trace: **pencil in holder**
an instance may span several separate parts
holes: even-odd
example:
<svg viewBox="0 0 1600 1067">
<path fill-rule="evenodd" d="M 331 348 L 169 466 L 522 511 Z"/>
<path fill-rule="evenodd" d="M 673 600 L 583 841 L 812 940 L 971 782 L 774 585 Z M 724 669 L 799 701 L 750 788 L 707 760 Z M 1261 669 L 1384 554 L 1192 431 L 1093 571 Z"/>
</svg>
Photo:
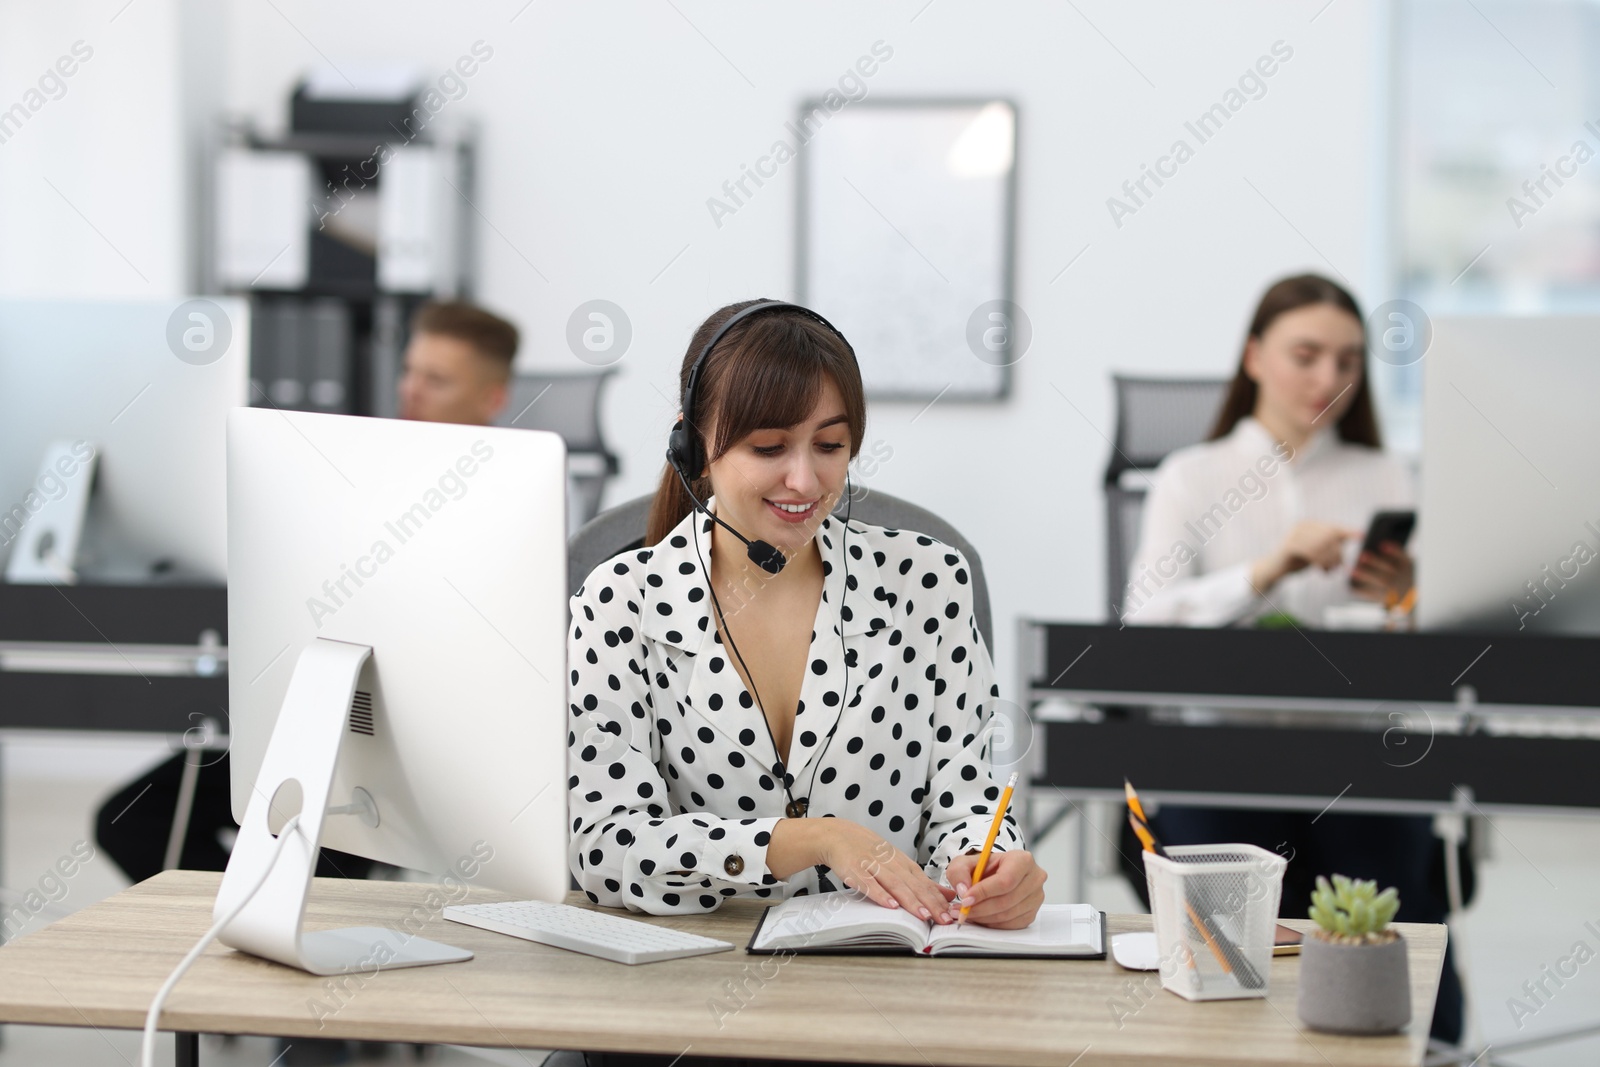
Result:
<svg viewBox="0 0 1600 1067">
<path fill-rule="evenodd" d="M 1188 1000 L 1265 997 L 1286 860 L 1255 846 L 1240 843 L 1168 847 L 1165 856 L 1146 853 L 1144 859 L 1158 948 L 1162 985 Z"/>
</svg>

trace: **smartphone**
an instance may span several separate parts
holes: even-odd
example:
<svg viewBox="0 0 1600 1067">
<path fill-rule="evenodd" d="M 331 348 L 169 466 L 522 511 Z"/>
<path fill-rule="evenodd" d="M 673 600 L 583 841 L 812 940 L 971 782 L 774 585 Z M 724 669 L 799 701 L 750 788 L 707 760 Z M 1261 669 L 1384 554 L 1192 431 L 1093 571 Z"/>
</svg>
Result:
<svg viewBox="0 0 1600 1067">
<path fill-rule="evenodd" d="M 1377 512 L 1371 520 L 1361 548 L 1362 553 L 1379 554 L 1381 544 L 1393 542 L 1404 548 L 1413 532 L 1416 521 L 1416 512 L 1412 510 L 1390 510 Z"/>
<path fill-rule="evenodd" d="M 1281 955 L 1299 954 L 1300 953 L 1303 936 L 1300 932 L 1279 923 L 1275 928 L 1274 947 L 1273 952 L 1274 956 Z"/>
</svg>

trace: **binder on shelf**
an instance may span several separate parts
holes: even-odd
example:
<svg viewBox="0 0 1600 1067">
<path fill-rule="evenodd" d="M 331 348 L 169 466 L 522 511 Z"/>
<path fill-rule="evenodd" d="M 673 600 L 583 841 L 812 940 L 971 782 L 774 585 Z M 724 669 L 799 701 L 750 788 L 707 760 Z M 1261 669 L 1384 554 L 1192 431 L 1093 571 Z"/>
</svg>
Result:
<svg viewBox="0 0 1600 1067">
<path fill-rule="evenodd" d="M 306 378 L 305 406 L 308 410 L 339 414 L 350 413 L 351 345 L 351 318 L 348 305 L 339 299 L 324 298 L 311 303 L 303 318 L 304 341 L 302 349 L 303 367 Z"/>
<path fill-rule="evenodd" d="M 277 374 L 278 336 L 279 319 L 273 314 L 273 302 L 256 298 L 250 318 L 251 337 L 248 403 L 252 406 L 268 406 L 271 385 Z"/>
<path fill-rule="evenodd" d="M 367 356 L 368 380 L 367 413 L 373 416 L 391 418 L 398 414 L 398 387 L 402 369 L 402 350 L 405 339 L 405 301 L 391 294 L 378 297 L 374 304 L 372 328 Z"/>
<path fill-rule="evenodd" d="M 303 337 L 301 300 L 292 298 L 274 301 L 270 314 L 277 321 L 274 328 L 275 352 L 272 377 L 267 390 L 271 405 L 285 409 L 299 409 L 306 399 L 305 377 L 302 367 Z"/>
<path fill-rule="evenodd" d="M 385 292 L 454 294 L 458 286 L 457 239 L 461 180 L 459 151 L 452 146 L 412 146 L 395 149 L 385 164 L 378 189 L 379 211 L 377 266 L 377 286 Z"/>
<path fill-rule="evenodd" d="M 315 183 L 311 160 L 298 152 L 229 148 L 222 150 L 216 165 L 217 206 L 215 248 L 217 281 L 226 290 L 270 289 L 289 290 L 303 288 L 308 278 L 310 233 L 313 221 L 307 208 Z"/>
</svg>

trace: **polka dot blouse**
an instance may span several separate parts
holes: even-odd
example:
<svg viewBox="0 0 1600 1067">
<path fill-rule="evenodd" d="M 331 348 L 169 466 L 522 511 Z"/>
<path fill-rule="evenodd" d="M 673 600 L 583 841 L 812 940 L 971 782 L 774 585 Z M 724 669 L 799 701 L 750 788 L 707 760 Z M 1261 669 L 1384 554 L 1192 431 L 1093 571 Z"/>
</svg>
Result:
<svg viewBox="0 0 1600 1067">
<path fill-rule="evenodd" d="M 840 817 L 870 828 L 918 862 L 937 881 L 951 857 L 983 845 L 1000 792 L 989 764 L 990 719 L 997 694 L 989 653 L 975 627 L 969 571 L 961 553 L 931 537 L 828 517 L 817 530 L 825 577 L 784 774 L 757 703 L 742 683 L 713 621 L 706 570 L 712 540 L 710 519 L 692 512 L 661 543 L 611 559 L 591 573 L 572 601 L 569 744 L 570 866 L 582 890 L 596 903 L 657 914 L 705 912 L 732 896 L 782 897 L 841 888 L 825 867 L 809 868 L 780 881 L 768 871 L 765 850 L 790 797 L 809 801 L 808 817 Z M 995 848 L 1023 848 L 1016 822 L 1008 812 Z"/>
</svg>

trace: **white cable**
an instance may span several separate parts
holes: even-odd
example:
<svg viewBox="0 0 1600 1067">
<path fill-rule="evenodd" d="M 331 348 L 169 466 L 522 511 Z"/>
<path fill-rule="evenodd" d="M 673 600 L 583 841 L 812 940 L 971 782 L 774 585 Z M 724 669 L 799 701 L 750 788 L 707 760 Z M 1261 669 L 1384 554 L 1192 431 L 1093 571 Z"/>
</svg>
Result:
<svg viewBox="0 0 1600 1067">
<path fill-rule="evenodd" d="M 171 973 L 153 999 L 146 1018 L 141 1049 L 141 1067 L 153 1067 L 154 1047 L 157 1025 L 163 1003 L 172 990 L 187 971 L 225 927 L 232 923 L 260 890 L 271 873 L 289 837 L 298 830 L 299 815 L 295 815 L 287 821 L 279 833 L 276 844 L 260 877 L 238 903 L 222 918 L 218 919 Z"/>
</svg>

